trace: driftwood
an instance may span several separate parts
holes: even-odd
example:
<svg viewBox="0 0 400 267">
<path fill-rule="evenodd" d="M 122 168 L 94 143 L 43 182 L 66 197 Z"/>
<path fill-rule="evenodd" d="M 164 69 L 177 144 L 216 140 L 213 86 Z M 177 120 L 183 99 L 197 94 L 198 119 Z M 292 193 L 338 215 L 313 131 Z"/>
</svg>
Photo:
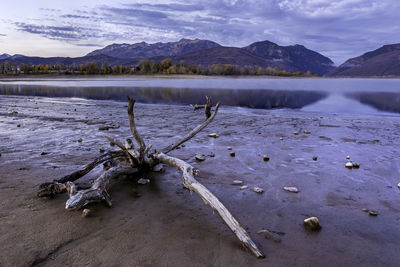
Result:
<svg viewBox="0 0 400 267">
<path fill-rule="evenodd" d="M 134 108 L 135 100 L 128 97 L 128 115 L 130 128 L 132 135 L 138 146 L 136 149 L 131 139 L 126 139 L 125 144 L 122 143 L 109 137 L 105 137 L 111 144 L 117 146 L 119 150 L 109 152 L 102 155 L 87 165 L 82 169 L 52 182 L 44 183 L 40 185 L 37 195 L 40 197 L 53 197 L 57 194 L 68 192 L 69 198 L 66 203 L 65 209 L 70 210 L 75 210 L 80 209 L 93 202 L 105 202 L 108 206 L 112 206 L 111 198 L 107 191 L 109 183 L 112 179 L 122 175 L 128 175 L 136 173 L 155 169 L 160 163 L 174 167 L 183 173 L 183 185 L 188 189 L 198 194 L 203 200 L 208 205 L 219 215 L 224 222 L 233 232 L 245 247 L 249 249 L 256 257 L 264 257 L 263 253 L 259 250 L 246 231 L 219 200 L 204 186 L 195 179 L 195 177 L 199 171 L 186 162 L 177 158 L 167 155 L 167 153 L 189 140 L 208 125 L 216 117 L 220 103 L 216 105 L 213 112 L 211 98 L 207 97 L 205 105 L 193 105 L 194 109 L 204 108 L 206 119 L 187 134 L 175 142 L 158 151 L 154 150 L 150 154 L 151 144 L 147 146 L 137 130 L 134 119 Z M 87 174 L 99 164 L 104 164 L 104 172 L 90 185 L 83 186 L 74 182 Z"/>
</svg>

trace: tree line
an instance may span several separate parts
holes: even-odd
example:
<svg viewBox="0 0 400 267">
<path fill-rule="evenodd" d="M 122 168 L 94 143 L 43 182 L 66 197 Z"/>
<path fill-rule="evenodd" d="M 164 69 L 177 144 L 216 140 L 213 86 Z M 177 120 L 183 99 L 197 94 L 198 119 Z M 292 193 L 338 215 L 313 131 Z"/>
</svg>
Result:
<svg viewBox="0 0 400 267">
<path fill-rule="evenodd" d="M 46 65 L 40 64 L 36 65 L 32 64 L 17 64 L 6 61 L 0 66 L 0 74 L 6 75 L 35 74 L 78 75 L 119 75 L 124 74 L 149 75 L 153 74 L 170 75 L 172 74 L 177 75 L 181 74 L 186 75 L 221 75 L 232 76 L 243 75 L 264 76 L 305 77 L 311 77 L 317 75 L 312 75 L 309 71 L 305 73 L 298 72 L 289 72 L 285 70 L 281 70 L 276 67 L 270 68 L 264 68 L 256 66 L 241 66 L 229 64 L 214 64 L 209 66 L 197 65 L 193 64 L 189 66 L 188 61 L 174 62 L 169 59 L 165 59 L 159 62 L 153 60 L 143 59 L 136 66 L 110 65 L 106 63 L 100 65 L 89 61 L 85 64 L 75 65 L 77 64 L 66 65 L 62 64 Z"/>
</svg>

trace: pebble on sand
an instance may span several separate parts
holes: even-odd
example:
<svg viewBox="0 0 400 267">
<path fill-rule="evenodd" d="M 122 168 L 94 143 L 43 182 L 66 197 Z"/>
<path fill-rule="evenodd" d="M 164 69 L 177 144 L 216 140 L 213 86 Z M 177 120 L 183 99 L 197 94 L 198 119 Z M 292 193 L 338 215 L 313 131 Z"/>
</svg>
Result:
<svg viewBox="0 0 400 267">
<path fill-rule="evenodd" d="M 227 150 L 232 150 L 232 147 L 228 147 Z"/>
<path fill-rule="evenodd" d="M 263 193 L 264 191 L 262 188 L 258 187 L 254 187 L 253 190 L 254 192 L 259 193 Z"/>
<path fill-rule="evenodd" d="M 313 156 L 312 160 L 313 159 L 315 161 L 317 161 L 317 156 Z"/>
<path fill-rule="evenodd" d="M 356 162 L 353 162 L 352 165 L 353 168 L 358 169 L 360 166 L 360 164 Z"/>
<path fill-rule="evenodd" d="M 266 155 L 264 155 L 263 158 L 264 161 L 268 161 L 271 159 Z"/>
<path fill-rule="evenodd" d="M 209 135 L 208 133 L 208 137 L 217 138 L 219 137 L 218 134 L 214 133 L 210 133 Z"/>
<path fill-rule="evenodd" d="M 80 138 L 76 141 L 81 142 L 82 142 L 82 138 Z"/>
<path fill-rule="evenodd" d="M 101 153 L 104 153 L 105 151 L 104 147 L 101 146 L 99 149 L 100 154 Z"/>
<path fill-rule="evenodd" d="M 283 140 L 283 137 L 280 137 L 280 140 Z"/>
<path fill-rule="evenodd" d="M 369 213 L 369 215 L 373 216 L 377 216 L 378 214 L 378 212 L 373 210 L 370 210 Z"/>
<path fill-rule="evenodd" d="M 294 193 L 298 193 L 299 192 L 298 188 L 294 187 L 283 187 L 284 190 L 290 192 Z"/>
<path fill-rule="evenodd" d="M 86 208 L 87 209 L 83 209 L 82 214 L 83 217 L 89 217 L 91 214 L 91 210 Z"/>
<path fill-rule="evenodd" d="M 346 159 L 348 159 L 349 161 L 350 157 L 349 154 L 348 156 L 347 154 Z"/>
<path fill-rule="evenodd" d="M 309 134 L 312 133 L 308 130 L 304 130 L 304 134 Z"/>
<path fill-rule="evenodd" d="M 230 152 L 230 156 L 233 157 L 235 157 L 235 152 Z"/>
<path fill-rule="evenodd" d="M 362 211 L 365 212 L 369 212 L 369 209 L 365 208 L 363 208 Z"/>
<path fill-rule="evenodd" d="M 240 190 L 244 190 L 248 188 L 248 186 L 246 185 L 244 185 L 240 187 Z"/>
<path fill-rule="evenodd" d="M 304 224 L 305 228 L 311 231 L 318 231 L 322 228 L 317 217 L 311 217 L 304 220 Z"/>
<path fill-rule="evenodd" d="M 235 180 L 231 183 L 234 185 L 242 185 L 243 183 L 243 181 L 239 180 Z"/>
<path fill-rule="evenodd" d="M 195 157 L 196 161 L 204 161 L 205 159 L 205 157 L 204 156 L 200 154 L 196 154 Z"/>
<path fill-rule="evenodd" d="M 345 165 L 346 168 L 352 169 L 353 167 L 353 163 L 351 162 L 347 162 Z"/>
<path fill-rule="evenodd" d="M 292 133 L 295 135 L 299 135 L 299 132 L 295 131 Z"/>
<path fill-rule="evenodd" d="M 397 185 L 400 190 L 400 183 L 397 184 L 399 185 Z M 1 153 L 0 155 L 1 157 Z"/>
</svg>

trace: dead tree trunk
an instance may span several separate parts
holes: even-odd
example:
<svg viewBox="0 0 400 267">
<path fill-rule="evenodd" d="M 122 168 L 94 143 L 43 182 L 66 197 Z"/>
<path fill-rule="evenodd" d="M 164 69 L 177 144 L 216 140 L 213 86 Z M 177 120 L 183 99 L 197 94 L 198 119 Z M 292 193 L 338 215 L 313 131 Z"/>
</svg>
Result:
<svg viewBox="0 0 400 267">
<path fill-rule="evenodd" d="M 211 111 L 212 107 L 211 98 L 207 97 L 206 105 L 194 105 L 195 109 L 205 108 L 206 119 L 187 134 L 177 141 L 160 150 L 149 153 L 152 145 L 146 146 L 143 140 L 137 130 L 134 119 L 134 108 L 135 100 L 128 97 L 128 113 L 130 129 L 133 136 L 138 146 L 137 150 L 130 139 L 126 140 L 124 145 L 118 141 L 109 137 L 105 137 L 110 143 L 117 146 L 120 150 L 112 151 L 100 156 L 84 168 L 62 178 L 48 183 L 41 184 L 37 193 L 39 197 L 52 197 L 58 194 L 68 192 L 69 198 L 66 203 L 66 210 L 72 210 L 81 209 L 90 203 L 105 201 L 107 205 L 112 206 L 111 198 L 107 191 L 110 180 L 124 174 L 132 174 L 140 171 L 151 170 L 157 165 L 161 163 L 174 167 L 181 171 L 183 175 L 183 186 L 190 190 L 197 193 L 203 200 L 208 205 L 219 215 L 224 222 L 233 232 L 245 247 L 249 249 L 256 257 L 264 257 L 263 253 L 259 250 L 246 231 L 219 200 L 203 185 L 194 178 L 198 171 L 186 162 L 177 158 L 167 155 L 167 153 L 189 140 L 208 125 L 215 118 L 220 104 L 218 102 L 212 114 Z M 106 166 L 104 171 L 89 187 L 83 188 L 74 182 L 88 173 L 98 165 L 103 163 Z"/>
</svg>

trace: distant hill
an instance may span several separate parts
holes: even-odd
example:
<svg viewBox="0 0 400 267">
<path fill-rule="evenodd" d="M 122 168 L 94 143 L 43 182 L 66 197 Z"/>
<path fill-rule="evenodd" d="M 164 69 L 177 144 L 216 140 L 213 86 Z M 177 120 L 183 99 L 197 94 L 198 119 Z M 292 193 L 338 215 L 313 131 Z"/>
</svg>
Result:
<svg viewBox="0 0 400 267">
<path fill-rule="evenodd" d="M 328 76 L 341 76 L 358 77 L 381 76 L 400 76 L 400 44 L 393 44 L 389 45 L 385 45 L 380 48 L 366 53 L 358 57 L 352 58 L 348 60 L 344 63 L 335 69 L 328 73 Z"/>
<path fill-rule="evenodd" d="M 10 55 L 5 53 L 1 55 L 0 56 L 0 60 L 9 58 L 10 57 L 12 56 Z"/>
<path fill-rule="evenodd" d="M 168 57 L 199 50 L 221 46 L 213 41 L 194 39 L 195 40 L 186 39 L 182 39 L 177 42 L 169 42 L 165 43 L 159 42 L 153 44 L 149 44 L 145 42 L 138 43 L 132 44 L 113 44 L 106 47 L 102 49 L 96 50 L 86 55 L 88 56 L 105 55 L 117 58 L 150 58 L 160 56 L 164 56 Z"/>
</svg>

